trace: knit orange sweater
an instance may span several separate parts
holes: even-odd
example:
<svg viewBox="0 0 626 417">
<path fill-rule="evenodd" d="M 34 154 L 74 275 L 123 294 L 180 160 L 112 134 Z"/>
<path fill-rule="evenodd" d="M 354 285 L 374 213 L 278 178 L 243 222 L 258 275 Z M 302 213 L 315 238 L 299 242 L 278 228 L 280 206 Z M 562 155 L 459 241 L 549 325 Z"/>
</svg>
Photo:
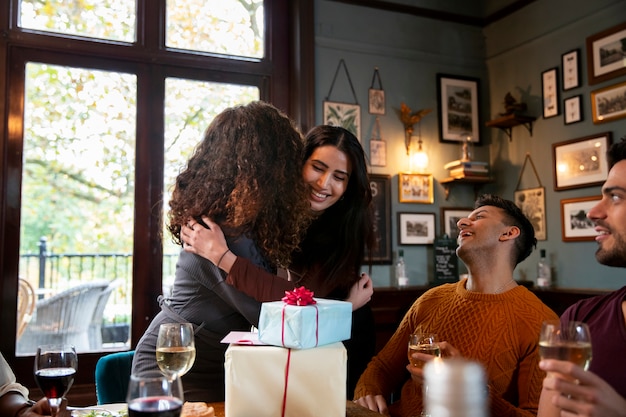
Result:
<svg viewBox="0 0 626 417">
<path fill-rule="evenodd" d="M 408 336 L 420 325 L 424 330 L 438 334 L 439 341 L 446 341 L 459 350 L 464 358 L 481 363 L 485 370 L 489 387 L 490 415 L 496 417 L 535 416 L 545 373 L 538 368 L 538 338 L 542 321 L 559 317 L 525 287 L 518 286 L 502 294 L 486 294 L 467 291 L 465 287 L 466 279 L 457 283 L 441 285 L 428 291 L 416 300 L 404 317 L 397 330 L 384 347 L 371 361 L 356 386 L 354 399 L 370 394 L 375 395 L 381 394 L 386 398 L 402 385 L 401 398 L 389 406 L 392 417 L 406 417 L 418 415 L 422 409 L 422 386 L 412 381 L 406 367 L 408 363 L 407 350 Z"/>
</svg>

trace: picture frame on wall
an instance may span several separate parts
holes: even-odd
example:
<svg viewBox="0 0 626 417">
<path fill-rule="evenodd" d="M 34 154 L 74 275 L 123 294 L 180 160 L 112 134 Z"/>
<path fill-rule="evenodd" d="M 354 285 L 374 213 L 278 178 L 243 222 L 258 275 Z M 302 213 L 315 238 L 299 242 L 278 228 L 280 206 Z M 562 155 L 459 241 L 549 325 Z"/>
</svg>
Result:
<svg viewBox="0 0 626 417">
<path fill-rule="evenodd" d="M 545 201 L 545 189 L 543 186 L 528 189 L 516 190 L 514 193 L 514 201 L 515 203 L 529 220 L 533 226 L 535 233 L 536 240 L 547 240 L 547 233 Z"/>
<path fill-rule="evenodd" d="M 590 85 L 596 84 L 626 74 L 626 61 L 623 56 L 624 52 L 624 44 L 626 44 L 626 22 L 625 22 L 588 37 L 586 40 L 588 79 Z"/>
<path fill-rule="evenodd" d="M 582 106 L 582 95 L 575 95 L 577 96 L 570 97 L 564 100 L 564 109 L 563 113 L 564 117 L 564 122 L 566 125 L 575 123 L 583 121 Z"/>
<path fill-rule="evenodd" d="M 324 124 L 342 127 L 354 134 L 360 142 L 361 140 L 361 129 L 360 106 L 359 104 L 355 104 L 329 101 L 324 101 L 323 106 L 323 116 Z"/>
<path fill-rule="evenodd" d="M 386 148 L 386 143 L 384 140 L 376 139 L 370 139 L 370 162 L 371 166 L 384 167 L 387 165 Z"/>
<path fill-rule="evenodd" d="M 595 224 L 591 220 L 587 218 L 587 212 L 601 200 L 601 196 L 586 197 L 566 199 L 561 200 L 562 238 L 563 241 L 593 241 L 598 234 L 595 230 Z"/>
<path fill-rule="evenodd" d="M 372 263 L 377 264 L 392 264 L 391 239 L 391 176 L 382 174 L 370 174 L 369 177 L 372 196 L 372 202 L 374 222 L 374 231 L 376 238 L 376 248 L 372 254 Z"/>
<path fill-rule="evenodd" d="M 481 144 L 480 127 L 479 90 L 479 79 L 477 78 L 442 74 L 437 74 L 437 82 L 439 109 L 440 142 L 449 142 L 454 143 L 465 142 L 469 139 L 475 144 Z"/>
<path fill-rule="evenodd" d="M 449 239 L 456 241 L 459 231 L 457 224 L 458 221 L 462 218 L 468 217 L 473 210 L 473 209 L 468 207 L 466 208 L 457 207 L 459 208 L 442 207 L 440 209 L 441 229 L 443 234 L 447 235 Z"/>
<path fill-rule="evenodd" d="M 433 174 L 402 173 L 398 173 L 399 193 L 399 202 L 404 203 L 411 203 L 432 204 L 434 200 L 433 179 Z"/>
<path fill-rule="evenodd" d="M 542 72 L 542 92 L 543 114 L 543 118 L 545 119 L 557 116 L 560 114 L 559 103 L 558 76 L 558 69 L 555 67 Z"/>
<path fill-rule="evenodd" d="M 435 213 L 418 213 L 400 212 L 397 213 L 398 225 L 398 245 L 426 245 L 433 244 L 436 232 L 435 229 Z"/>
<path fill-rule="evenodd" d="M 567 91 L 581 86 L 580 77 L 580 51 L 578 48 L 562 54 L 562 87 L 563 91 Z"/>
<path fill-rule="evenodd" d="M 554 168 L 554 190 L 559 191 L 577 188 L 581 188 L 601 185 L 607 178 L 609 169 L 605 156 L 612 139 L 611 131 L 597 134 L 552 144 Z"/>
<path fill-rule="evenodd" d="M 622 82 L 614 85 L 596 90 L 591 92 L 592 111 L 593 123 L 598 124 L 608 122 L 626 117 L 626 82 Z"/>
</svg>

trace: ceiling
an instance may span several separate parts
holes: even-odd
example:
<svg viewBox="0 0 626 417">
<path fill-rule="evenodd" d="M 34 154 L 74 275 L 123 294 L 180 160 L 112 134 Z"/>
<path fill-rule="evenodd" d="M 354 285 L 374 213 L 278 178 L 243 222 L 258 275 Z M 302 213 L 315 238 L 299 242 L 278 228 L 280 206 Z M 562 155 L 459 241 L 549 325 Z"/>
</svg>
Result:
<svg viewBox="0 0 626 417">
<path fill-rule="evenodd" d="M 338 2 L 402 13 L 441 20 L 473 25 L 482 27 L 501 19 L 537 0 L 331 0 Z"/>
</svg>

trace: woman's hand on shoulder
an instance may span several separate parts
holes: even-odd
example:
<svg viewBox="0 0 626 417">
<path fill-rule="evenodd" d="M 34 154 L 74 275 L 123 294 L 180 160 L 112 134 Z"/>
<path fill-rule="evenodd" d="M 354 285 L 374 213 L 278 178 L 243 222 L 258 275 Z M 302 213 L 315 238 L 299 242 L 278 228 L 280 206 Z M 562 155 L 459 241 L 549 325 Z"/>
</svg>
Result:
<svg viewBox="0 0 626 417">
<path fill-rule="evenodd" d="M 373 294 L 373 283 L 371 277 L 366 273 L 361 273 L 360 279 L 354 284 L 352 286 L 349 292 L 348 298 L 345 301 L 351 302 L 353 305 L 353 311 L 357 310 L 366 304 L 370 301 Z"/>
<path fill-rule="evenodd" d="M 228 249 L 224 234 L 218 224 L 213 222 L 207 217 L 203 215 L 202 220 L 208 228 L 198 223 L 194 220 L 189 220 L 186 224 L 182 226 L 180 236 L 183 243 L 183 248 L 185 251 L 199 255 L 209 260 L 215 264 L 217 264 L 222 256 Z"/>
</svg>

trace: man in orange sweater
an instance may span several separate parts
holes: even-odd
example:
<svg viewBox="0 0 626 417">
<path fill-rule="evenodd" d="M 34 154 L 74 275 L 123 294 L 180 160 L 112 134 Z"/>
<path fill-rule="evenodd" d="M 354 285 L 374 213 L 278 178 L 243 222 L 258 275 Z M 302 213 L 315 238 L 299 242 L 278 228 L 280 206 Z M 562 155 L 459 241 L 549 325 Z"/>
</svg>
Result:
<svg viewBox="0 0 626 417">
<path fill-rule="evenodd" d="M 423 380 L 422 370 L 409 364 L 407 355 L 408 337 L 419 328 L 438 335 L 443 358 L 456 356 L 482 363 L 487 376 L 490 414 L 497 417 L 536 416 L 544 372 L 539 369 L 538 338 L 542 321 L 559 317 L 523 286 L 518 286 L 513 277 L 514 268 L 530 254 L 536 245 L 534 230 L 530 222 L 513 202 L 491 195 L 483 195 L 477 199 L 473 213 L 458 222 L 459 231 L 457 254 L 468 267 L 469 277 L 457 283 L 441 285 L 428 291 L 416 300 L 387 344 L 372 360 L 358 382 L 354 397 L 358 404 L 386 415 L 403 417 L 418 416 L 423 408 L 422 398 Z M 395 389 L 402 385 L 400 399 L 388 406 L 386 400 Z M 419 353 L 412 356 L 418 359 L 427 360 L 433 357 Z"/>
</svg>

